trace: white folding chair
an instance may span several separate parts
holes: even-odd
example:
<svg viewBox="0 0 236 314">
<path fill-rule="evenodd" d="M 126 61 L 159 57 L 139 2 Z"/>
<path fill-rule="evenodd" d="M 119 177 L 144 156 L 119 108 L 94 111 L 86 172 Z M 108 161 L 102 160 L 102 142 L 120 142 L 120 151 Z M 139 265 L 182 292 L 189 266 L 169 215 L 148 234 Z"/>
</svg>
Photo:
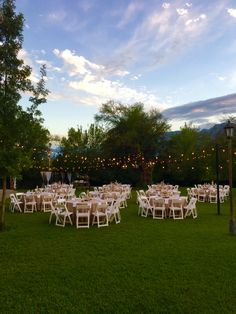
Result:
<svg viewBox="0 0 236 314">
<path fill-rule="evenodd" d="M 206 194 L 204 190 L 202 189 L 201 188 L 198 192 L 198 201 L 201 202 L 205 202 L 206 200 Z"/>
<path fill-rule="evenodd" d="M 24 193 L 22 192 L 18 192 L 14 194 L 16 195 L 15 196 L 18 201 L 23 203 Z"/>
<path fill-rule="evenodd" d="M 120 223 L 121 219 L 120 210 L 120 208 L 122 200 L 118 198 L 118 199 L 110 201 L 108 205 L 108 209 L 107 210 L 109 222 L 113 222 L 111 221 L 115 220 L 116 224 Z"/>
<path fill-rule="evenodd" d="M 9 208 L 13 213 L 16 210 L 20 212 L 22 212 L 21 206 L 23 203 L 23 201 L 19 201 L 13 193 L 11 193 L 10 196 L 10 204 Z"/>
<path fill-rule="evenodd" d="M 171 203 L 169 215 L 169 217 L 173 217 L 173 219 L 181 219 L 185 218 L 183 216 L 183 211 L 182 200 L 180 199 L 173 199 Z"/>
<path fill-rule="evenodd" d="M 92 225 L 97 224 L 98 228 L 101 227 L 108 226 L 109 221 L 108 217 L 107 208 L 108 210 L 108 205 L 105 203 L 99 203 L 101 204 L 97 204 L 96 210 L 93 212 L 93 216 Z"/>
<path fill-rule="evenodd" d="M 152 201 L 152 205 L 153 219 L 164 219 L 166 216 L 166 210 L 165 203 L 165 199 L 161 198 L 157 199 L 153 199 Z"/>
<path fill-rule="evenodd" d="M 76 209 L 76 228 L 89 228 L 90 224 L 90 206 L 87 204 L 77 204 Z"/>
<path fill-rule="evenodd" d="M 217 192 L 215 191 L 210 191 L 209 196 L 209 202 L 212 203 L 217 203 Z"/>
<path fill-rule="evenodd" d="M 185 218 L 192 215 L 192 216 L 194 219 L 197 218 L 197 212 L 196 205 L 197 199 L 195 198 L 191 198 L 188 204 L 184 207 L 185 213 L 184 218 Z"/>
<path fill-rule="evenodd" d="M 34 213 L 32 212 L 36 211 L 36 203 L 35 198 L 33 194 L 25 194 L 24 197 L 24 213 Z"/>
<path fill-rule="evenodd" d="M 56 215 L 56 226 L 66 227 L 65 226 L 65 225 L 67 222 L 73 225 L 71 218 L 71 214 L 72 216 L 73 212 L 68 211 L 67 207 L 65 203 L 60 203 L 62 204 L 58 205 Z"/>
<path fill-rule="evenodd" d="M 149 201 L 147 197 L 140 196 L 142 197 L 138 197 L 139 206 L 139 210 L 138 215 L 139 213 L 142 217 L 146 217 L 150 214 L 151 215 L 153 215 L 152 208 L 152 206 L 151 206 Z"/>
<path fill-rule="evenodd" d="M 52 211 L 51 209 L 49 219 L 49 223 L 50 225 L 53 217 L 54 215 L 57 220 L 57 216 L 59 209 L 58 208 L 53 206 Z"/>
<path fill-rule="evenodd" d="M 47 194 L 46 195 L 42 195 L 42 208 L 43 212 L 51 212 L 53 208 L 53 195 Z"/>
</svg>

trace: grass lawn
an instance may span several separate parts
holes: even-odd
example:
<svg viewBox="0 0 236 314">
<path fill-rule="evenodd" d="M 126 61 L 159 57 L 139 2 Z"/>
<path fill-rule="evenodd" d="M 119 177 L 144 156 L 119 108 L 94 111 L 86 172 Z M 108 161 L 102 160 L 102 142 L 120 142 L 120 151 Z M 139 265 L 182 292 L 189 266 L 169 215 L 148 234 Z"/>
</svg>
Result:
<svg viewBox="0 0 236 314">
<path fill-rule="evenodd" d="M 165 220 L 137 217 L 137 209 L 134 192 L 133 197 L 129 202 L 127 208 L 121 211 L 122 221 L 119 225 L 113 224 L 106 228 L 77 229 L 68 225 L 64 228 L 57 227 L 53 224 L 48 224 L 49 213 L 19 214 L 6 213 L 7 231 L 0 234 L 0 313 L 236 313 L 236 237 L 228 235 L 229 211 L 229 201 L 221 205 L 222 215 L 216 216 L 216 204 L 197 203 L 199 219 L 188 219 L 181 221 Z"/>
</svg>

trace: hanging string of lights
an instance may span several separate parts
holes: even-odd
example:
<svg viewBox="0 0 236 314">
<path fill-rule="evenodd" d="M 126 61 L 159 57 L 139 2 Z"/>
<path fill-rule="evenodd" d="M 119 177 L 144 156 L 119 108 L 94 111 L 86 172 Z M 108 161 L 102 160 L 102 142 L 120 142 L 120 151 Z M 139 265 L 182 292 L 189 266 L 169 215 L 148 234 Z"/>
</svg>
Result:
<svg viewBox="0 0 236 314">
<path fill-rule="evenodd" d="M 41 171 L 45 171 L 49 169 L 53 171 L 81 171 L 86 170 L 111 168 L 118 167 L 123 169 L 132 168 L 138 168 L 142 166 L 149 167 L 153 167 L 157 165 L 164 169 L 171 165 L 176 165 L 175 169 L 180 170 L 187 161 L 193 163 L 202 160 L 211 160 L 215 155 L 215 148 L 213 147 L 196 152 L 188 153 L 181 153 L 177 156 L 169 155 L 163 158 L 157 156 L 151 159 L 146 158 L 140 153 L 136 155 L 130 155 L 126 156 L 105 158 L 100 156 L 94 157 L 87 156 L 77 153 L 66 153 L 60 152 L 53 157 L 51 150 L 41 150 L 33 147 L 33 162 L 32 168 L 38 169 Z M 225 148 L 221 148 L 220 152 L 224 154 L 227 152 Z M 210 165 L 205 165 L 206 170 L 210 170 Z M 24 149 L 24 146 L 19 145 L 19 149 Z M 234 151 L 232 156 L 236 157 L 236 151 Z M 223 165 L 219 165 L 219 169 L 223 169 Z M 192 165 L 192 170 L 194 170 L 196 166 Z"/>
</svg>

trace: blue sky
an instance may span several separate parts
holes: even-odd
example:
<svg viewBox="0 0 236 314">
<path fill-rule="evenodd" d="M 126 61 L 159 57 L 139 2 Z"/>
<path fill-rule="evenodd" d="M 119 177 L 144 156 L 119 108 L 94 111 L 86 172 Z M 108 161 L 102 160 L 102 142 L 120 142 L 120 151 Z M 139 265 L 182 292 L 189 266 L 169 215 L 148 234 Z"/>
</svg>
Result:
<svg viewBox="0 0 236 314">
<path fill-rule="evenodd" d="M 209 126 L 226 118 L 230 115 L 236 115 L 236 1 L 201 0 L 188 2 L 184 1 L 132 0 L 33 0 L 16 0 L 17 11 L 22 12 L 25 18 L 24 43 L 20 55 L 33 69 L 31 78 L 36 83 L 41 63 L 46 63 L 48 73 L 47 86 L 51 92 L 47 103 L 41 107 L 46 126 L 52 134 L 65 135 L 70 127 L 82 126 L 86 128 L 94 121 L 94 117 L 102 103 L 113 100 L 128 104 L 143 102 L 146 109 L 157 108 L 168 118 L 173 130 L 179 129 L 186 122 L 190 122 L 199 127 Z"/>
</svg>

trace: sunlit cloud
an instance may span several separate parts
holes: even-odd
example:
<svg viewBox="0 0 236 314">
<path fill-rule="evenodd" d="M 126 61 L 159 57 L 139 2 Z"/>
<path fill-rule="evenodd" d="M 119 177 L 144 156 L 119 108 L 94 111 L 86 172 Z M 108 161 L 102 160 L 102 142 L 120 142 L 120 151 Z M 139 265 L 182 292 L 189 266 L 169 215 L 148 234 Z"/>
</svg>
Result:
<svg viewBox="0 0 236 314">
<path fill-rule="evenodd" d="M 20 49 L 19 53 L 18 54 L 19 59 L 22 59 L 26 65 L 30 65 L 28 66 L 33 67 L 33 62 L 29 53 L 26 49 Z"/>
<path fill-rule="evenodd" d="M 37 63 L 41 65 L 45 64 L 47 66 L 51 66 L 51 62 L 47 60 L 36 60 L 36 64 Z"/>
<path fill-rule="evenodd" d="M 41 65 L 46 65 L 46 67 L 47 71 L 60 72 L 62 71 L 61 68 L 53 66 L 51 61 L 46 60 L 42 59 L 36 59 L 35 62 L 40 65 L 43 66 Z"/>
<path fill-rule="evenodd" d="M 221 81 L 225 81 L 226 79 L 226 77 L 224 76 L 218 76 L 218 79 Z"/>
<path fill-rule="evenodd" d="M 82 56 L 78 56 L 74 53 L 72 52 L 68 49 L 65 50 L 60 52 L 58 49 L 54 49 L 53 52 L 55 55 L 63 60 L 65 65 L 70 67 L 69 68 L 69 72 L 68 70 L 70 76 L 79 75 L 83 75 L 91 73 L 92 70 L 98 71 L 103 69 L 103 66 L 91 62 Z"/>
<path fill-rule="evenodd" d="M 158 107 L 160 110 L 166 107 L 164 103 L 163 105 L 158 97 L 144 88 L 140 89 L 131 88 L 119 80 L 127 76 L 132 79 L 139 79 L 142 74 L 133 75 L 128 71 L 113 67 L 109 67 L 99 64 L 94 63 L 82 56 L 79 56 L 67 49 L 63 51 L 59 51 L 58 49 L 54 49 L 53 52 L 58 59 L 63 61 L 63 68 L 61 68 L 63 78 L 59 81 L 64 84 L 64 89 L 68 89 L 72 91 L 68 99 L 77 98 L 81 104 L 98 105 L 111 99 L 129 104 L 136 102 L 143 102 L 149 107 Z M 67 74 L 68 79 L 64 78 Z"/>
<path fill-rule="evenodd" d="M 236 9 L 230 8 L 231 9 L 227 9 L 228 14 L 233 17 L 236 18 Z"/>
<path fill-rule="evenodd" d="M 189 26 L 195 23 L 197 23 L 201 21 L 201 20 L 205 20 L 207 18 L 206 14 L 202 14 L 196 18 L 192 19 L 188 19 L 185 23 L 186 26 Z"/>
<path fill-rule="evenodd" d="M 165 3 L 162 4 L 162 8 L 167 9 L 170 7 L 170 3 L 163 2 Z"/>
<path fill-rule="evenodd" d="M 160 105 L 160 103 L 156 96 L 152 94 L 147 92 L 137 91 L 136 89 L 130 88 L 124 84 L 118 81 L 113 81 L 105 79 L 97 80 L 95 76 L 90 75 L 86 75 L 82 80 L 78 81 L 71 81 L 68 86 L 76 90 L 82 91 L 95 96 L 99 97 L 101 104 L 101 98 L 105 101 L 112 100 L 119 101 L 127 103 L 141 102 L 145 103 L 149 106 L 155 106 Z"/>
<path fill-rule="evenodd" d="M 53 51 L 54 55 L 63 60 L 65 66 L 67 71 L 68 71 L 69 76 L 82 75 L 96 73 L 96 75 L 100 77 L 109 76 L 113 76 L 124 77 L 128 75 L 129 71 L 121 69 L 119 69 L 119 67 L 114 66 L 111 64 L 106 66 L 99 64 L 94 63 L 85 58 L 86 57 L 76 55 L 75 52 L 70 51 L 69 49 L 65 49 L 64 51 L 59 51 L 58 49 L 54 49 Z"/>
<path fill-rule="evenodd" d="M 177 8 L 176 10 L 177 12 L 180 16 L 188 14 L 188 10 L 186 9 L 181 8 Z"/>
<path fill-rule="evenodd" d="M 142 75 L 140 74 L 136 75 L 131 76 L 131 78 L 130 79 L 135 81 L 136 80 L 140 79 Z"/>
<path fill-rule="evenodd" d="M 39 81 L 40 77 L 40 69 L 42 65 L 46 65 L 46 68 L 47 76 L 44 77 L 45 81 L 52 80 L 56 77 L 52 76 L 54 72 L 58 73 L 62 70 L 58 67 L 53 66 L 53 62 L 45 59 L 37 59 L 37 54 L 41 54 L 44 55 L 47 53 L 43 50 L 33 50 L 30 52 L 24 49 L 21 49 L 18 54 L 18 57 L 23 60 L 25 65 L 27 65 L 31 67 L 31 73 L 29 77 L 29 79 L 33 82 L 31 83 L 36 83 Z"/>
</svg>

